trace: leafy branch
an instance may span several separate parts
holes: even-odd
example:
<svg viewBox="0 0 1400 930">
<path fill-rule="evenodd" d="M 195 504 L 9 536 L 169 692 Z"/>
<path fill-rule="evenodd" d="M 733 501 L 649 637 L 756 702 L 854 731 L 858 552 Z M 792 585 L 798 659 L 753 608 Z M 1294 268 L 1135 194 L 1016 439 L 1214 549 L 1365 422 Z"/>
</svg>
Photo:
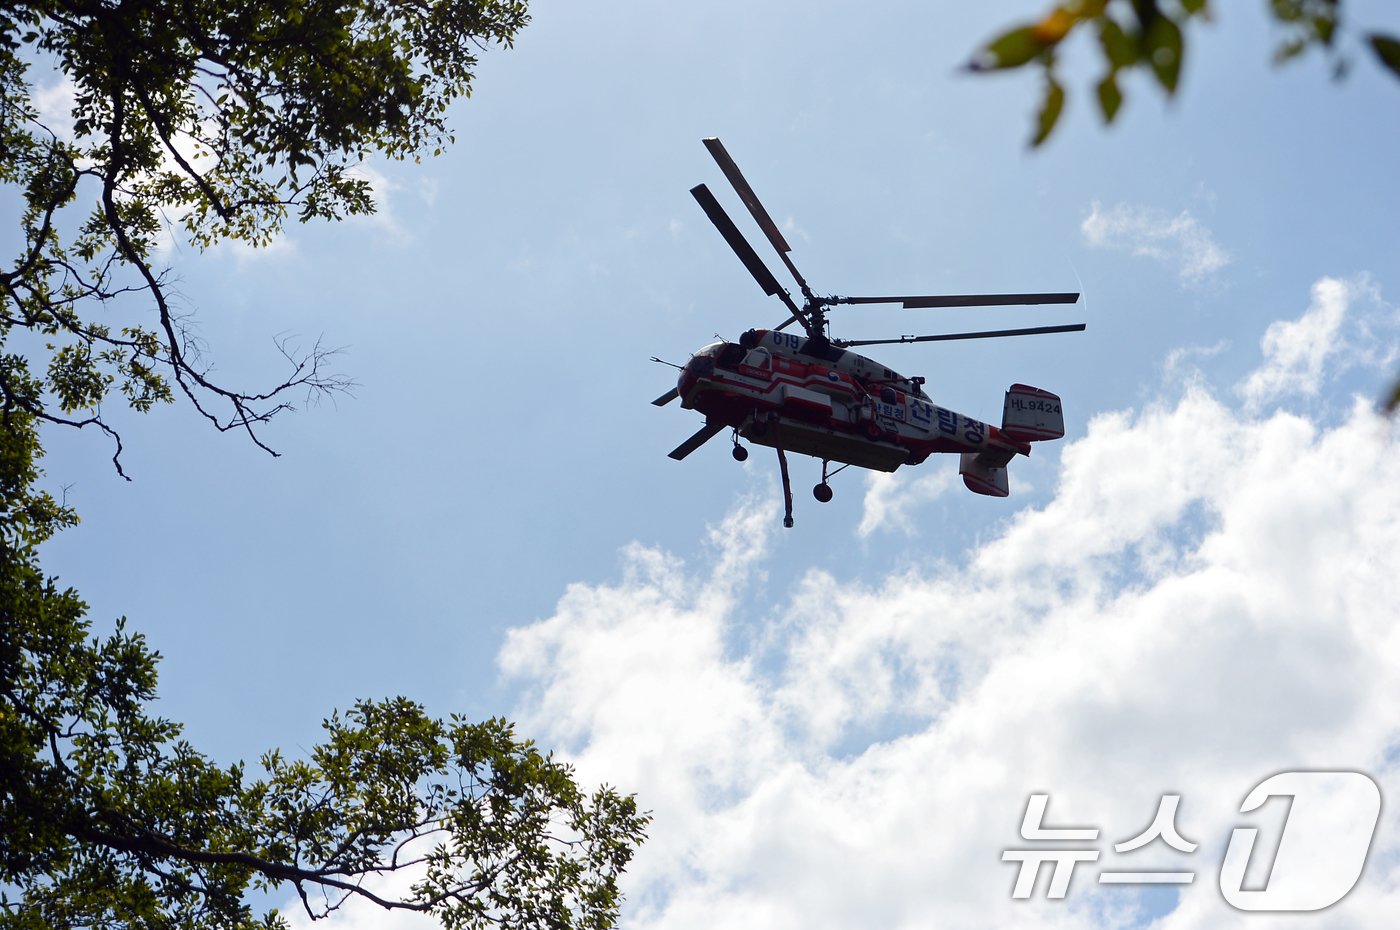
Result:
<svg viewBox="0 0 1400 930">
<path fill-rule="evenodd" d="M 213 379 L 184 318 L 172 310 L 160 243 L 176 228 L 201 250 L 227 238 L 262 247 L 281 234 L 289 220 L 335 219 L 374 211 L 369 185 L 352 170 L 374 153 L 398 160 L 440 150 L 456 139 L 445 122 L 450 101 L 468 94 L 480 50 L 510 44 L 528 20 L 523 0 L 263 0 L 234 6 L 219 0 L 141 0 L 112 5 L 104 0 L 27 0 L 0 8 L 0 183 L 23 199 L 18 253 L 0 261 L 0 352 L 24 331 L 40 337 L 4 354 L 0 383 L 4 406 L 49 422 L 100 428 L 116 442 L 115 464 L 120 473 L 120 438 L 104 416 L 103 403 L 115 394 L 139 412 L 181 396 L 219 431 L 240 431 L 271 454 L 259 430 L 303 391 L 311 398 L 349 390 L 353 383 L 328 369 L 335 352 L 316 340 L 306 353 L 278 344 L 290 368 L 280 380 L 252 391 Z M 35 108 L 37 82 L 48 76 L 72 90 L 71 131 L 54 128 Z M 103 318 L 123 313 L 127 325 L 113 325 Z"/>
<path fill-rule="evenodd" d="M 1104 123 L 1112 123 L 1122 106 L 1121 76 L 1127 71 L 1146 71 L 1169 98 L 1177 92 L 1186 53 L 1186 32 L 1192 20 L 1209 20 L 1212 10 L 1207 0 L 1178 0 L 1165 4 L 1152 0 L 1075 0 L 1057 5 L 1039 19 L 1011 28 L 992 39 L 974 54 L 967 67 L 972 72 L 1004 71 L 1025 67 L 1040 68 L 1046 84 L 1030 144 L 1037 148 L 1050 137 L 1063 111 L 1066 92 L 1055 71 L 1064 42 L 1077 31 L 1092 34 L 1105 69 L 1093 88 Z M 1269 0 L 1269 14 L 1285 36 L 1276 49 L 1275 62 L 1291 61 L 1311 48 L 1319 48 L 1331 58 L 1335 76 L 1345 75 L 1351 59 L 1340 50 L 1338 39 L 1342 32 L 1341 0 Z M 1371 31 L 1361 35 L 1380 65 L 1400 78 L 1400 40 L 1389 34 Z"/>
<path fill-rule="evenodd" d="M 453 928 L 606 928 L 614 924 L 621 895 L 617 883 L 649 823 L 632 798 L 605 786 L 585 794 L 567 767 L 544 755 L 503 720 L 436 719 L 405 698 L 361 702 L 323 722 L 325 739 L 299 760 L 268 751 L 251 779 L 241 763 L 221 768 L 180 738 L 180 725 L 151 714 L 159 656 L 121 621 L 106 639 L 91 639 L 83 602 L 41 572 L 33 557 L 39 543 L 76 519 L 71 512 L 35 487 L 39 450 L 32 420 L 13 410 L 0 423 L 0 648 L 0 927 L 143 926 L 177 928 L 286 926 L 277 911 L 255 916 L 246 902 L 249 890 L 285 888 L 314 919 L 359 899 L 382 908 L 429 914 Z M 382 880 L 395 876 L 412 879 L 404 893 Z"/>
</svg>

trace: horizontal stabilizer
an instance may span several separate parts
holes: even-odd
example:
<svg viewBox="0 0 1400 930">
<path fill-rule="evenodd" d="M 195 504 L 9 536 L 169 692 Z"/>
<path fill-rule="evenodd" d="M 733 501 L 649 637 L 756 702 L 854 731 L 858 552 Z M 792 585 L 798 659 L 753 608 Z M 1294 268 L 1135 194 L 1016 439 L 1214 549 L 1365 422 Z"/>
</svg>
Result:
<svg viewBox="0 0 1400 930">
<path fill-rule="evenodd" d="M 707 422 L 706 425 L 669 453 L 669 457 L 679 461 L 683 459 L 726 428 L 722 422 Z"/>
<path fill-rule="evenodd" d="M 1064 427 L 1060 397 L 1050 392 L 1022 384 L 1015 384 L 1006 393 L 1003 421 L 1001 429 L 1006 436 L 1016 441 L 1031 442 L 1058 439 L 1064 436 Z"/>
<path fill-rule="evenodd" d="M 961 454 L 960 471 L 966 486 L 975 493 L 996 497 L 1009 497 L 1009 487 L 1007 471 L 1005 467 L 992 466 L 980 460 L 984 457 L 975 452 L 965 452 Z"/>
</svg>

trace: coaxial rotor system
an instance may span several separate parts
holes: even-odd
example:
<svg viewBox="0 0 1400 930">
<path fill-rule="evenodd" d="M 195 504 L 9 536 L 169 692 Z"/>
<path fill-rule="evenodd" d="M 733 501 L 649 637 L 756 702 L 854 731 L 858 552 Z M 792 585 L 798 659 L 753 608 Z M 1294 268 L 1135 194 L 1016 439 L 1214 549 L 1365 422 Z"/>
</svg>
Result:
<svg viewBox="0 0 1400 930">
<path fill-rule="evenodd" d="M 975 307 L 1077 303 L 1080 295 L 1076 292 L 885 296 L 826 296 L 815 294 L 790 257 L 791 248 L 778 227 L 718 138 L 707 138 L 702 141 L 797 284 L 801 298 L 800 304 L 783 288 L 704 183 L 691 188 L 691 194 L 767 296 L 777 296 L 789 310 L 790 317 L 774 329 L 781 330 L 798 322 L 811 340 L 841 348 L 861 346 L 975 339 L 1081 331 L 1086 328 L 1084 323 L 974 332 L 903 336 L 887 339 L 857 340 L 830 339 L 827 333 L 827 312 L 832 306 L 898 304 L 907 309 Z"/>
</svg>

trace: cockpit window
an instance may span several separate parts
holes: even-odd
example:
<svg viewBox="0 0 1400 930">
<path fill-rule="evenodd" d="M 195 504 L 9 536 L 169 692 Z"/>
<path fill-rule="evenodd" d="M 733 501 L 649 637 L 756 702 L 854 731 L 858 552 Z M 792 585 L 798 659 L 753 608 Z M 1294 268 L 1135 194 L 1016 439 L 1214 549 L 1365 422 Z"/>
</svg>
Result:
<svg viewBox="0 0 1400 930">
<path fill-rule="evenodd" d="M 744 360 L 747 353 L 743 347 L 735 343 L 725 343 L 721 347 L 716 360 L 718 366 L 729 369 L 735 368 Z"/>
<path fill-rule="evenodd" d="M 757 369 L 770 370 L 772 360 L 770 351 L 763 347 L 758 347 L 748 351 L 743 363 Z"/>
</svg>

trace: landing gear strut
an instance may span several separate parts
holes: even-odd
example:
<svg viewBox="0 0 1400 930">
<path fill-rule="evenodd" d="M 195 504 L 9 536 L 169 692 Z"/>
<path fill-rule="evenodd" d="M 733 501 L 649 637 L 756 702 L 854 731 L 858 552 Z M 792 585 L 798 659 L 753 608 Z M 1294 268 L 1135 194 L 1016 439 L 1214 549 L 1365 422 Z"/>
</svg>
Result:
<svg viewBox="0 0 1400 930">
<path fill-rule="evenodd" d="M 813 488 L 813 495 L 818 502 L 825 503 L 830 502 L 833 497 L 833 491 L 828 482 L 831 477 L 848 467 L 849 463 L 842 466 L 834 471 L 828 472 L 829 460 L 824 459 L 822 463 L 822 481 Z"/>
<path fill-rule="evenodd" d="M 783 524 L 785 528 L 791 528 L 794 524 L 792 513 L 792 495 L 787 461 L 784 451 L 781 446 L 775 446 L 780 465 L 780 470 L 784 496 L 784 504 L 785 510 Z"/>
</svg>

